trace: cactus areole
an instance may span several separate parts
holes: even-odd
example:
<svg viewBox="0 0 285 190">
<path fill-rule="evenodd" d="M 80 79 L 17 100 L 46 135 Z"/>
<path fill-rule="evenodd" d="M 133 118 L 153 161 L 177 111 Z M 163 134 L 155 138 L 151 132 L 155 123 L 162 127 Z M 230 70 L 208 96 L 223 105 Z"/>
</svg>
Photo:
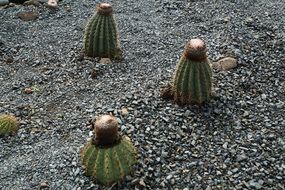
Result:
<svg viewBox="0 0 285 190">
<path fill-rule="evenodd" d="M 206 50 L 206 46 L 204 42 L 200 39 L 191 39 L 186 45 L 184 52 L 184 55 L 189 59 L 195 61 L 203 61 L 207 60 Z"/>
<path fill-rule="evenodd" d="M 110 147 L 115 145 L 119 143 L 120 139 L 120 137 L 118 133 L 118 123 L 115 117 L 108 115 L 103 115 L 96 120 L 95 125 L 94 132 L 95 130 L 95 136 L 93 139 L 93 143 L 98 146 L 101 147 Z"/>
<path fill-rule="evenodd" d="M 101 15 L 107 16 L 112 15 L 113 11 L 113 9 L 111 5 L 107 3 L 100 3 L 102 4 L 98 4 L 96 8 L 97 8 L 98 13 Z"/>
</svg>

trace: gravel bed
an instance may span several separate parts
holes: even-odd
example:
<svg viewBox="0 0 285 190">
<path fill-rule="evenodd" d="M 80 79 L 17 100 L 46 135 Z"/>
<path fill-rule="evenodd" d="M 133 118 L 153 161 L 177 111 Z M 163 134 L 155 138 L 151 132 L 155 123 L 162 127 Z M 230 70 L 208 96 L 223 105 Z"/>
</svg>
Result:
<svg viewBox="0 0 285 190">
<path fill-rule="evenodd" d="M 285 0 L 190 0 L 144 0 L 140 1 L 130 0 L 112 1 L 116 14 L 122 47 L 125 60 L 102 66 L 97 59 L 81 59 L 80 55 L 83 45 L 83 32 L 87 20 L 94 12 L 97 1 L 91 0 L 64 0 L 59 3 L 59 11 L 51 10 L 44 6 L 26 6 L 18 5 L 0 10 L 0 113 L 14 113 L 21 121 L 21 129 L 15 137 L 0 138 L 0 189 L 7 190 L 48 188 L 53 189 L 105 189 L 84 176 L 84 172 L 80 165 L 79 150 L 88 138 L 90 121 L 99 115 L 112 112 L 119 119 L 121 133 L 129 136 L 139 151 L 139 162 L 133 176 L 128 176 L 126 180 L 114 186 L 114 189 L 270 189 L 276 190 L 285 189 L 285 63 Z M 191 106 L 181 107 L 159 98 L 159 87 L 169 81 L 187 40 L 197 37 L 203 38 L 207 42 L 209 58 L 215 60 L 225 56 L 237 57 L 238 67 L 229 71 L 214 71 L 214 81 L 215 97 L 204 107 Z M 38 13 L 38 20 L 25 22 L 19 19 L 16 14 L 22 11 L 32 11 Z M 24 92 L 24 88 L 32 88 L 34 92 L 30 94 Z M 128 115 L 121 114 L 123 107 L 128 109 Z"/>
</svg>

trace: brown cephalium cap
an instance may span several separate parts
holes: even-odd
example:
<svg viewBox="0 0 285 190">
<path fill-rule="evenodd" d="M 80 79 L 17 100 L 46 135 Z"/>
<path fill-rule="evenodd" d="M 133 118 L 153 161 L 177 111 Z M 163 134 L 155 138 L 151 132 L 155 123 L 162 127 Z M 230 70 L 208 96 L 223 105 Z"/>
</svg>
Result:
<svg viewBox="0 0 285 190">
<path fill-rule="evenodd" d="M 117 143 L 119 139 L 118 128 L 118 123 L 116 118 L 110 115 L 105 115 L 101 116 L 96 120 L 94 128 L 95 134 L 95 138 L 93 142 L 97 145 L 100 146 L 111 146 Z"/>
<path fill-rule="evenodd" d="M 198 61 L 202 61 L 206 59 L 207 57 L 206 50 L 206 46 L 203 40 L 196 38 L 198 39 L 192 39 L 187 43 L 185 47 L 184 54 L 188 59 Z"/>
<path fill-rule="evenodd" d="M 113 11 L 112 5 L 107 3 L 101 3 L 96 6 L 97 10 L 100 15 L 103 15 L 107 16 L 112 15 Z"/>
</svg>

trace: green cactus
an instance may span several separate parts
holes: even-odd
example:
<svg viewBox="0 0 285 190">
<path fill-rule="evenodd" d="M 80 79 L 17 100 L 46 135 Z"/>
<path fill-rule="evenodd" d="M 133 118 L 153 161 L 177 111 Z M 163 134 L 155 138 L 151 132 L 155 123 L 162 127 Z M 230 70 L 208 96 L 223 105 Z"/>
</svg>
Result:
<svg viewBox="0 0 285 190">
<path fill-rule="evenodd" d="M 95 134 L 95 138 L 89 141 L 81 150 L 81 160 L 84 167 L 86 171 L 86 175 L 91 177 L 99 183 L 104 185 L 109 186 L 121 180 L 132 172 L 132 168 L 136 162 L 136 149 L 132 144 L 128 137 L 121 137 L 118 133 L 118 124 L 116 118 L 112 116 L 108 115 L 104 115 L 97 119 L 94 130 Z"/>
<path fill-rule="evenodd" d="M 17 120 L 14 116 L 10 115 L 1 115 L 0 118 L 0 136 L 11 135 L 12 135 L 16 134 L 19 129 L 19 124 Z"/>
<path fill-rule="evenodd" d="M 113 14 L 113 10 L 111 5 L 106 3 L 101 3 L 96 6 L 97 12 L 92 16 L 87 25 L 85 31 L 84 43 L 85 49 L 85 54 L 90 57 L 108 58 L 113 59 L 121 59 L 122 55 L 122 51 L 121 51 L 118 38 L 118 34 L 115 20 Z"/>
<path fill-rule="evenodd" d="M 162 97 L 168 98 L 172 98 L 176 103 L 184 105 L 185 104 L 197 104 L 199 105 L 209 100 L 211 96 L 212 82 L 212 70 L 210 66 L 209 61 L 206 54 L 206 48 L 205 44 L 202 40 L 198 39 L 193 39 L 188 42 L 186 46 L 183 54 L 179 61 L 172 81 L 170 85 L 164 89 L 162 93 Z"/>
</svg>

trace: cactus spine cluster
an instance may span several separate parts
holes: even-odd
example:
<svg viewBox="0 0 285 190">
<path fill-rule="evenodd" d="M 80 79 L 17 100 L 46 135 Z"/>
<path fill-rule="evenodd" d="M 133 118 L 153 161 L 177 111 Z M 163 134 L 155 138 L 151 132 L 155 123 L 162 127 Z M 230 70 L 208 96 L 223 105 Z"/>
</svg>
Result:
<svg viewBox="0 0 285 190">
<path fill-rule="evenodd" d="M 132 172 L 132 168 L 136 161 L 136 150 L 135 148 L 127 137 L 121 137 L 118 133 L 118 124 L 116 118 L 109 115 L 105 115 L 100 117 L 96 120 L 94 129 L 95 135 L 81 150 L 81 157 L 82 163 L 86 171 L 86 175 L 91 177 L 99 183 L 104 185 L 109 186 L 123 179 L 124 177 Z"/>
<path fill-rule="evenodd" d="M 118 38 L 118 34 L 115 20 L 113 14 L 113 9 L 111 5 L 106 3 L 101 3 L 96 6 L 97 11 L 94 16 L 92 16 L 87 25 L 85 31 L 84 44 L 85 48 L 85 54 L 90 57 L 108 58 L 113 59 L 121 59 L 122 54 L 119 43 Z"/>
<path fill-rule="evenodd" d="M 11 135 L 12 135 L 16 134 L 19 129 L 19 124 L 17 120 L 14 116 L 10 115 L 1 115 L 0 118 L 0 136 Z"/>
<path fill-rule="evenodd" d="M 206 53 L 206 47 L 204 42 L 200 39 L 191 39 L 186 45 L 184 52 L 177 65 L 172 82 L 169 87 L 165 92 L 164 96 L 173 98 L 176 103 L 184 105 L 185 104 L 197 104 L 199 105 L 209 100 L 211 95 L 212 83 L 212 71 Z"/>
</svg>

